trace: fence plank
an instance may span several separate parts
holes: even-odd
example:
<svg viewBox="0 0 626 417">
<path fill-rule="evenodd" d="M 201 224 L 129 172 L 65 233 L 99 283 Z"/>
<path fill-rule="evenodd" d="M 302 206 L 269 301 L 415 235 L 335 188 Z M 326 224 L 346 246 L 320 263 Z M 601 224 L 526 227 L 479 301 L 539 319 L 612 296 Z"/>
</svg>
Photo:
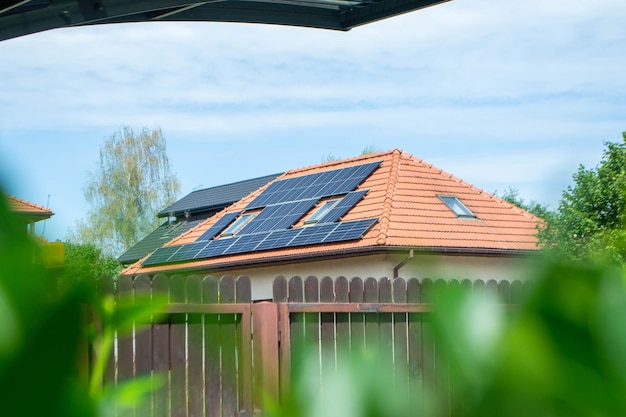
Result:
<svg viewBox="0 0 626 417">
<path fill-rule="evenodd" d="M 346 313 L 337 313 L 335 318 L 336 320 L 336 342 L 338 359 L 337 362 L 338 367 L 340 367 L 343 359 L 345 359 L 345 355 L 349 348 L 350 344 L 350 314 Z M 341 276 L 336 279 L 334 284 L 335 288 L 335 302 L 340 303 L 345 303 L 349 302 L 349 284 L 346 277 Z"/>
<path fill-rule="evenodd" d="M 109 356 L 107 361 L 102 383 L 108 386 L 112 386 L 115 385 L 117 364 L 116 361 L 115 349 L 112 349 L 108 356 Z M 98 286 L 98 291 L 101 298 L 108 297 L 115 297 L 114 279 L 109 276 L 103 276 L 99 279 Z M 98 331 L 102 331 L 101 322 L 98 321 Z M 94 352 L 93 354 L 95 358 L 96 352 Z"/>
<path fill-rule="evenodd" d="M 135 377 L 148 376 L 152 377 L 152 332 L 151 323 L 137 323 L 135 330 Z M 142 274 L 134 278 L 134 295 L 133 297 L 135 302 L 144 302 L 148 301 L 146 297 L 151 298 L 151 280 L 149 276 Z M 152 411 L 152 399 L 149 395 L 144 403 L 138 405 L 135 414 L 139 416 L 151 415 Z"/>
<path fill-rule="evenodd" d="M 220 326 L 220 332 L 222 355 L 222 416 L 231 416 L 236 415 L 238 408 L 237 403 L 236 354 L 235 350 L 237 333 L 237 316 L 234 314 L 219 314 Z M 233 277 L 226 275 L 221 278 L 219 282 L 220 288 L 220 303 L 235 303 L 235 282 Z"/>
<path fill-rule="evenodd" d="M 363 353 L 365 346 L 365 313 L 355 313 L 350 315 L 350 327 L 351 339 L 350 350 L 352 356 L 356 351 L 359 354 Z M 364 285 L 362 279 L 354 276 L 350 282 L 349 295 L 349 301 L 352 303 L 362 303 L 364 300 Z"/>
<path fill-rule="evenodd" d="M 318 394 L 321 384 L 320 349 L 320 313 L 304 313 L 305 327 L 304 335 L 305 341 L 305 348 L 308 360 L 307 362 L 310 366 L 311 387 L 316 387 L 318 391 L 313 394 Z M 319 303 L 319 283 L 317 277 L 313 276 L 308 276 L 304 283 L 304 294 L 305 302 L 314 303 Z"/>
<path fill-rule="evenodd" d="M 273 281 L 272 287 L 273 291 L 273 296 L 272 298 L 274 302 L 287 302 L 288 298 L 288 283 L 286 278 L 282 275 L 276 277 Z"/>
<path fill-rule="evenodd" d="M 322 396 L 325 395 L 323 388 L 329 384 L 324 381 L 330 381 L 335 375 L 336 370 L 335 367 L 336 360 L 335 343 L 335 313 L 320 313 L 321 340 L 321 380 Z M 320 303 L 335 303 L 334 283 L 332 278 L 327 276 L 322 278 L 320 285 Z"/>
<path fill-rule="evenodd" d="M 133 338 L 132 333 L 128 335 L 118 336 L 118 373 L 117 380 L 118 382 L 134 378 L 134 365 L 133 358 L 134 354 L 133 349 Z M 118 304 L 126 304 L 131 302 L 132 298 L 132 290 L 133 284 L 131 276 L 120 276 L 118 279 L 118 283 L 117 300 Z"/>
<path fill-rule="evenodd" d="M 161 387 L 153 393 L 153 417 L 164 417 L 169 416 L 170 410 L 170 388 L 169 372 L 170 368 L 169 353 L 169 317 L 166 321 L 158 322 L 154 324 L 152 329 L 153 337 L 152 351 L 153 361 L 153 371 L 161 380 Z M 153 295 L 159 295 L 164 297 L 166 301 L 169 301 L 169 278 L 164 275 L 155 275 L 152 283 L 153 291 Z"/>
<path fill-rule="evenodd" d="M 290 328 L 290 337 L 292 353 L 292 358 L 293 360 L 293 355 L 303 348 L 304 342 L 304 313 L 292 313 L 290 320 L 291 321 Z M 302 278 L 298 276 L 294 276 L 289 281 L 289 287 L 288 302 L 304 302 L 304 290 Z M 292 367 L 294 364 L 292 361 Z"/>
<path fill-rule="evenodd" d="M 396 389 L 407 390 L 409 386 L 408 371 L 409 367 L 408 356 L 408 328 L 407 313 L 393 313 L 394 339 L 394 369 Z M 399 278 L 393 280 L 393 303 L 407 303 L 407 291 L 406 280 Z M 408 390 L 404 392 L 408 395 Z"/>
<path fill-rule="evenodd" d="M 252 352 L 251 329 L 251 315 L 249 311 L 244 318 L 243 314 L 239 321 L 237 332 L 238 372 L 238 380 L 239 384 L 238 391 L 239 402 L 238 407 L 240 417 L 252 416 L 253 412 L 252 396 L 253 394 L 252 383 Z M 245 276 L 239 276 L 236 281 L 236 303 L 241 304 L 251 304 L 251 282 L 249 277 Z M 285 297 L 286 295 L 286 280 L 285 282 Z"/>
<path fill-rule="evenodd" d="M 441 346 L 435 343 L 435 383 L 436 393 L 442 416 L 448 416 L 450 411 L 450 386 L 449 375 L 448 358 L 441 348 Z M 444 279 L 437 279 L 434 285 L 435 291 L 438 293 L 446 289 L 446 286 L 455 284 L 448 284 Z"/>
<path fill-rule="evenodd" d="M 220 365 L 219 324 L 218 314 L 208 314 L 204 316 L 204 341 L 205 357 L 204 368 L 205 390 L 205 413 L 206 417 L 217 417 L 221 416 L 221 388 Z M 202 302 L 205 304 L 217 304 L 219 295 L 218 282 L 214 276 L 209 275 L 204 277 L 202 281 Z"/>
<path fill-rule="evenodd" d="M 188 314 L 188 342 L 187 367 L 188 407 L 187 411 L 189 417 L 203 417 L 204 395 L 203 372 L 203 327 L 201 314 Z M 202 288 L 201 277 L 195 275 L 187 277 L 186 286 L 186 298 L 189 303 L 202 303 Z"/>
<path fill-rule="evenodd" d="M 425 314 L 422 318 L 422 368 L 423 384 L 426 386 L 434 386 L 436 382 L 435 373 L 435 351 L 434 338 L 430 318 Z M 421 282 L 422 290 L 422 302 L 428 304 L 432 303 L 432 294 L 434 282 L 430 279 L 426 278 Z"/>
<path fill-rule="evenodd" d="M 422 342 L 423 342 L 422 327 L 424 314 L 412 313 L 408 315 L 408 332 L 407 336 L 408 352 L 408 366 L 409 388 L 411 392 L 419 392 L 422 388 L 423 353 Z M 418 304 L 422 302 L 421 295 L 421 284 L 417 279 L 413 278 L 408 280 L 407 285 L 407 303 L 411 303 Z"/>
<path fill-rule="evenodd" d="M 393 323 L 393 315 L 390 313 L 383 313 L 378 314 L 379 326 L 379 353 L 381 361 L 383 361 L 384 365 L 387 369 L 392 369 L 393 365 L 393 348 L 394 344 Z M 393 299 L 392 294 L 392 287 L 391 280 L 387 277 L 383 277 L 378 281 L 379 291 L 379 302 L 384 303 L 392 303 Z"/>
<path fill-rule="evenodd" d="M 186 343 L 185 337 L 186 333 L 186 314 L 173 314 L 171 319 L 170 336 L 171 379 L 171 411 L 173 417 L 186 417 L 187 400 L 186 395 L 187 390 L 186 381 L 186 351 L 185 347 Z M 170 302 L 185 303 L 185 280 L 182 276 L 174 275 L 170 281 Z"/>
<path fill-rule="evenodd" d="M 379 347 L 379 327 L 378 318 L 373 314 L 365 314 L 365 346 L 367 353 L 371 352 L 378 353 Z M 364 285 L 364 302 L 369 303 L 374 303 L 378 302 L 378 281 L 374 278 L 371 277 L 366 279 Z"/>
</svg>

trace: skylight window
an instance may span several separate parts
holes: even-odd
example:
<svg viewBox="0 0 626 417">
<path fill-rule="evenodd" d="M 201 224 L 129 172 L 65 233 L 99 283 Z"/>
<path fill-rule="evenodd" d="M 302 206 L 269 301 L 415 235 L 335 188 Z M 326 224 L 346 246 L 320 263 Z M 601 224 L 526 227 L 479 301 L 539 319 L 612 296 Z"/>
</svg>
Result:
<svg viewBox="0 0 626 417">
<path fill-rule="evenodd" d="M 242 229 L 246 225 L 256 216 L 256 213 L 247 213 L 238 217 L 221 235 L 223 237 L 227 237 L 232 236 Z"/>
<path fill-rule="evenodd" d="M 315 224 L 334 208 L 338 204 L 341 199 L 341 198 L 324 201 L 321 206 L 308 218 L 304 222 L 305 225 Z"/>
<path fill-rule="evenodd" d="M 447 207 L 459 217 L 468 218 L 476 218 L 476 215 L 470 210 L 466 207 L 464 203 L 459 200 L 456 196 L 450 196 L 438 195 L 439 198 L 445 203 Z"/>
</svg>

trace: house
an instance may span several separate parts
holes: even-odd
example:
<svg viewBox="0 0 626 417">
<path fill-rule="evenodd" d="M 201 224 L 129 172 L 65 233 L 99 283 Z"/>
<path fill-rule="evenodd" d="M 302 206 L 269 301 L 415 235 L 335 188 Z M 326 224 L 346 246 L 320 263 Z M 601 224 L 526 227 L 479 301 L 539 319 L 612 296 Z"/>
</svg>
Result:
<svg viewBox="0 0 626 417">
<path fill-rule="evenodd" d="M 175 238 L 121 272 L 126 275 L 149 274 L 247 275 L 251 278 L 253 299 L 270 298 L 273 278 L 278 275 L 293 276 L 399 277 L 514 280 L 523 277 L 529 256 L 538 251 L 537 228 L 541 220 L 533 215 L 466 182 L 408 153 L 397 150 L 378 153 L 291 170 Z"/>
<path fill-rule="evenodd" d="M 5 195 L 8 202 L 9 210 L 16 215 L 15 216 L 18 221 L 24 224 L 25 229 L 33 236 L 35 235 L 35 223 L 41 221 L 48 219 L 55 214 L 50 209 L 27 201 L 10 195 Z"/>
<path fill-rule="evenodd" d="M 196 190 L 187 195 L 158 213 L 157 217 L 166 219 L 159 227 L 117 258 L 122 264 L 131 264 L 151 253 L 159 247 L 205 220 L 279 176 L 279 173 L 204 189 Z"/>
</svg>

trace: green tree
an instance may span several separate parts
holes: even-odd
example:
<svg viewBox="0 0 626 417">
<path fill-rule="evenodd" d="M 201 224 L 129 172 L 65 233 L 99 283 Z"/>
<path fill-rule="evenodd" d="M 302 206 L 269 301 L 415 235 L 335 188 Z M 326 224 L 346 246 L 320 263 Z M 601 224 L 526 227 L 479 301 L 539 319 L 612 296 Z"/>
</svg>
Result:
<svg viewBox="0 0 626 417">
<path fill-rule="evenodd" d="M 166 150 L 166 141 L 160 128 L 152 129 L 144 128 L 137 134 L 129 127 L 125 127 L 106 140 L 101 148 L 96 170 L 90 174 L 84 192 L 85 198 L 91 207 L 86 220 L 81 220 L 70 240 L 80 243 L 91 243 L 102 249 L 106 255 L 118 255 L 132 246 L 141 238 L 158 226 L 156 214 L 162 209 L 175 201 L 180 189 L 180 182 L 171 169 Z"/>
<path fill-rule="evenodd" d="M 101 249 L 92 244 L 80 244 L 67 241 L 69 242 L 65 242 L 65 261 L 64 272 L 61 279 L 60 286 L 64 289 L 77 284 L 85 280 L 93 281 L 104 275 L 112 276 L 116 276 L 122 266 L 114 257 L 103 254 Z"/>
<path fill-rule="evenodd" d="M 553 214 L 547 205 L 538 202 L 534 200 L 528 201 L 524 200 L 519 194 L 519 190 L 510 187 L 500 196 L 496 191 L 495 195 L 504 200 L 542 219 L 546 220 L 550 219 Z"/>
<path fill-rule="evenodd" d="M 558 255 L 574 261 L 586 261 L 600 256 L 611 262 L 622 265 L 626 262 L 626 233 L 624 229 L 626 222 L 626 132 L 623 132 L 621 142 L 606 142 L 601 162 L 594 169 L 588 169 L 581 165 L 573 177 L 574 184 L 563 192 L 559 206 L 554 216 L 540 233 L 540 239 L 547 247 Z"/>
</svg>

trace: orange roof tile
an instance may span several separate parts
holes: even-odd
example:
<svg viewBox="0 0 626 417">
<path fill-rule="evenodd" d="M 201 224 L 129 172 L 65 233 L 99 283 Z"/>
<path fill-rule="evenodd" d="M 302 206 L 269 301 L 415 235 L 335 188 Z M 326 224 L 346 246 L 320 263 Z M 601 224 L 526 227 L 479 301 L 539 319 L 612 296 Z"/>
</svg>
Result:
<svg viewBox="0 0 626 417">
<path fill-rule="evenodd" d="M 54 214 L 50 209 L 27 201 L 10 195 L 6 195 L 7 201 L 8 199 L 9 209 L 13 212 L 22 215 L 26 215 L 30 217 L 41 219 L 46 219 L 50 217 Z"/>
<path fill-rule="evenodd" d="M 142 267 L 141 261 L 127 268 L 124 273 L 155 272 L 191 267 L 216 268 L 227 265 L 248 264 L 280 259 L 335 255 L 339 253 L 354 253 L 393 248 L 404 248 L 500 252 L 530 251 L 538 249 L 536 234 L 540 219 L 509 203 L 477 188 L 428 163 L 400 150 L 378 153 L 291 170 L 279 177 L 274 181 L 377 161 L 381 161 L 381 165 L 358 186 L 356 190 L 368 190 L 368 194 L 340 220 L 345 221 L 378 218 L 378 222 L 359 240 L 278 249 L 217 257 L 179 264 L 164 265 L 152 267 Z M 176 245 L 192 243 L 227 212 L 241 211 L 270 184 L 268 184 L 211 218 L 171 241 L 166 245 Z M 459 218 L 438 198 L 438 194 L 456 196 L 475 214 L 477 218 Z"/>
</svg>

